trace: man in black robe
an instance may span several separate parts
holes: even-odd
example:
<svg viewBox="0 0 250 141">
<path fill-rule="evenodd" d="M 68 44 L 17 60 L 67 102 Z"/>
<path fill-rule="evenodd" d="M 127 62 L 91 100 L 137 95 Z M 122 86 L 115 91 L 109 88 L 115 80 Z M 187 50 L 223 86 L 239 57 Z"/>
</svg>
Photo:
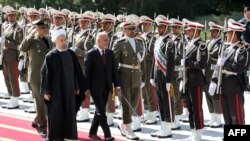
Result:
<svg viewBox="0 0 250 141">
<path fill-rule="evenodd" d="M 85 91 L 87 90 L 85 80 L 83 73 L 76 56 L 73 51 L 68 49 L 66 44 L 66 32 L 62 29 L 52 32 L 52 41 L 55 42 L 56 48 L 51 51 L 47 54 L 43 65 L 41 71 L 42 75 L 41 80 L 41 93 L 44 97 L 45 103 L 48 109 L 48 128 L 49 132 L 48 139 L 50 140 L 63 141 L 66 139 L 77 140 L 78 138 L 77 132 L 76 115 L 81 103 L 85 97 Z"/>
</svg>

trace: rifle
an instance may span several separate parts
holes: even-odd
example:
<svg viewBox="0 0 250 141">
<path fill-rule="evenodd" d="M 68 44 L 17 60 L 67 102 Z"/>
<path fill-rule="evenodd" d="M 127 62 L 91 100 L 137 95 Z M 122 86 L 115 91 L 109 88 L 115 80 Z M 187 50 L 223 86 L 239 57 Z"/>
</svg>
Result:
<svg viewBox="0 0 250 141">
<path fill-rule="evenodd" d="M 182 73 L 183 77 L 182 75 L 183 84 L 182 93 L 184 93 L 185 95 L 186 85 L 186 80 L 187 82 L 186 78 L 187 80 L 186 75 L 186 70 L 185 63 L 181 64 L 182 66 Z M 182 55 L 182 60 L 185 60 L 186 58 L 186 52 L 185 48 L 186 44 L 185 34 L 183 30 L 182 41 L 181 40 L 182 44 L 182 50 L 183 48 Z"/>
<path fill-rule="evenodd" d="M 3 38 L 3 34 L 4 36 L 3 31 L 3 23 L 2 18 L 3 14 L 2 9 L 2 5 L 0 5 L 0 21 L 1 27 L 0 31 L 1 29 L 0 33 L 1 31 L 1 36 L 0 37 Z M 0 65 L 2 65 L 3 52 L 4 44 L 5 43 L 1 43 L 0 48 Z"/>
<path fill-rule="evenodd" d="M 95 39 L 94 37 L 95 41 L 97 36 L 98 30 L 99 17 L 98 10 L 97 10 L 96 14 L 97 14 L 96 18 L 95 27 L 96 31 L 95 29 Z"/>
<path fill-rule="evenodd" d="M 75 29 L 76 19 L 76 15 L 73 16 L 72 29 L 72 37 L 71 41 L 73 49 L 75 46 L 75 39 L 74 41 Z"/>
<path fill-rule="evenodd" d="M 205 20 L 205 22 L 204 26 L 205 26 L 204 30 L 204 34 L 205 38 L 204 36 L 206 42 L 207 38 L 207 20 Z"/>
<path fill-rule="evenodd" d="M 183 73 L 182 71 L 183 75 L 183 78 L 182 76 L 183 82 L 183 89 L 182 90 L 184 94 L 185 92 L 186 86 L 185 88 L 186 84 L 186 71 L 185 62 L 183 65 L 183 71 L 182 69 Z M 185 45 L 186 43 L 185 42 L 186 38 L 185 40 L 185 36 L 184 34 L 182 38 L 184 39 L 182 39 L 183 41 L 182 40 L 183 46 L 183 53 L 182 56 L 183 54 L 183 59 L 186 59 L 186 54 Z"/>
<path fill-rule="evenodd" d="M 221 47 L 221 51 L 219 57 L 223 57 L 224 53 L 225 45 L 226 32 L 227 20 L 226 18 L 224 21 L 224 28 L 222 40 Z M 222 76 L 222 66 L 219 66 L 218 75 L 218 80 L 217 85 L 216 94 L 221 94 L 220 88 L 221 90 Z"/>
<path fill-rule="evenodd" d="M 154 13 L 154 17 L 153 30 L 153 34 L 152 32 L 153 36 L 154 36 L 155 35 L 156 25 L 155 19 L 156 17 L 156 12 Z M 151 45 L 152 44 L 153 40 L 154 37 L 152 37 L 150 40 L 148 47 L 149 50 Z"/>
</svg>

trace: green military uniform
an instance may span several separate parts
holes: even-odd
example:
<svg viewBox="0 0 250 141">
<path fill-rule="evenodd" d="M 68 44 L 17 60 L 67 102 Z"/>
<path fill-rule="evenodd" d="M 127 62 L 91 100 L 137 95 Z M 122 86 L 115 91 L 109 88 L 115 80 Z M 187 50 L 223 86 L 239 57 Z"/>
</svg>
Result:
<svg viewBox="0 0 250 141">
<path fill-rule="evenodd" d="M 52 48 L 52 44 L 51 40 L 47 37 L 40 37 L 38 33 L 34 35 L 30 35 L 25 38 L 20 46 L 20 51 L 27 52 L 28 54 L 29 65 L 28 66 L 28 83 L 30 84 L 32 92 L 33 97 L 35 98 L 36 104 L 37 115 L 34 121 L 35 123 L 46 127 L 47 123 L 45 109 L 43 98 L 40 94 L 40 71 L 46 55 Z M 46 21 L 48 20 L 44 19 L 41 19 L 37 24 L 41 23 L 44 25 L 48 25 Z"/>
<path fill-rule="evenodd" d="M 178 68 L 180 67 L 181 63 L 183 48 L 183 46 L 181 42 L 181 37 L 182 39 L 181 35 L 179 35 L 173 38 L 172 36 L 173 43 L 175 47 L 176 52 L 175 59 L 175 67 L 176 67 L 174 75 L 175 75 L 174 79 L 176 80 L 174 82 L 173 80 L 174 94 L 174 114 L 177 115 L 181 115 L 182 113 L 182 108 L 181 95 L 179 89 L 179 81 L 178 83 L 179 70 Z"/>
<path fill-rule="evenodd" d="M 110 113 L 114 113 L 115 111 L 115 101 L 113 93 L 111 91 L 110 93 L 112 93 L 112 94 L 109 94 L 108 97 L 107 106 L 106 104 L 107 112 Z M 113 33 L 112 31 L 108 33 L 109 39 L 109 44 L 108 48 L 111 49 L 114 43 L 118 38 L 114 33 L 114 31 Z"/>
<path fill-rule="evenodd" d="M 67 30 L 67 37 L 69 42 L 68 43 L 68 47 L 73 47 L 73 41 L 74 39 L 75 41 L 74 36 L 75 38 L 75 33 L 79 33 L 80 31 L 80 27 L 77 25 L 73 25 L 75 26 L 68 27 Z M 74 43 L 75 46 L 77 44 L 75 43 Z"/>
<path fill-rule="evenodd" d="M 80 31 L 75 37 L 75 49 L 74 51 L 83 70 L 84 63 L 84 61 L 85 53 L 86 55 L 88 51 L 94 47 L 94 37 L 90 34 L 89 30 L 86 30 L 86 31 L 82 33 Z M 86 98 L 85 99 L 82 103 L 82 108 L 89 108 L 90 104 L 90 97 Z"/>
<path fill-rule="evenodd" d="M 138 105 L 140 93 L 140 87 L 142 82 L 144 82 L 145 78 L 143 75 L 144 71 L 145 73 L 144 65 L 144 61 L 138 59 L 137 54 L 138 53 L 142 54 L 144 50 L 145 52 L 142 42 L 142 40 L 134 38 L 135 40 L 135 46 L 136 50 L 135 52 L 133 48 L 129 41 L 126 37 L 120 39 L 115 42 L 113 48 L 117 65 L 120 78 L 121 84 L 122 94 L 124 97 L 122 100 L 123 120 L 124 125 L 125 124 L 129 124 L 133 121 L 131 119 L 132 113 L 131 109 L 128 105 L 127 100 L 123 99 L 126 98 L 133 108 L 136 109 Z"/>
<path fill-rule="evenodd" d="M 217 62 L 218 57 L 219 53 L 219 49 L 221 44 L 221 39 L 219 38 L 214 40 L 216 41 L 215 42 L 211 42 L 211 41 L 208 42 L 208 46 L 209 58 L 208 63 L 205 69 L 205 74 L 206 82 L 208 83 L 210 82 L 213 75 L 213 73 L 212 66 L 216 64 Z M 204 87 L 204 91 L 206 94 L 206 98 L 209 111 L 211 113 L 221 114 L 220 104 L 219 100 L 214 100 L 208 93 L 208 85 L 205 85 Z"/>
<path fill-rule="evenodd" d="M 19 57 L 19 59 L 24 59 L 25 67 L 23 66 L 22 70 L 18 70 L 20 71 L 20 81 L 23 82 L 27 82 L 27 76 L 28 60 L 28 56 L 27 52 L 22 52 L 21 50 Z M 28 24 L 26 28 L 25 35 L 29 35 L 33 33 L 31 32 L 34 32 L 35 28 L 35 26 L 31 24 Z"/>
<path fill-rule="evenodd" d="M 145 87 L 143 88 L 143 92 L 144 106 L 145 110 L 149 110 L 149 112 L 152 112 L 157 110 L 156 104 L 154 100 L 154 98 L 152 92 L 152 87 L 150 83 L 150 77 L 152 69 L 152 66 L 154 54 L 154 47 L 155 41 L 156 39 L 152 33 L 148 33 L 145 37 L 144 39 L 146 44 L 147 54 L 145 58 L 146 65 L 146 69 L 145 78 L 146 79 L 145 83 Z"/>
<path fill-rule="evenodd" d="M 23 38 L 23 34 L 22 30 L 19 25 L 15 22 L 14 24 L 8 24 L 6 28 L 4 29 L 3 34 L 5 37 L 5 43 L 3 51 L 3 72 L 5 81 L 9 95 L 12 96 L 16 97 L 20 96 L 20 92 L 18 80 L 18 54 L 19 56 L 18 46 L 21 42 Z"/>
</svg>

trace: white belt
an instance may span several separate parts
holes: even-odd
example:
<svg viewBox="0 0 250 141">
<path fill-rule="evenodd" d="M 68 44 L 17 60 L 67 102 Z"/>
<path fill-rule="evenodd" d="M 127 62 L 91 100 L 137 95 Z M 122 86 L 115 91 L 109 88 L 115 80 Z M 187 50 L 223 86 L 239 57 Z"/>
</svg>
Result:
<svg viewBox="0 0 250 141">
<path fill-rule="evenodd" d="M 138 65 L 133 65 L 121 64 L 120 62 L 119 66 L 122 67 L 132 69 L 140 69 L 140 66 Z"/>
<path fill-rule="evenodd" d="M 228 75 L 233 75 L 237 76 L 237 73 L 225 70 L 222 70 L 222 73 Z"/>
</svg>

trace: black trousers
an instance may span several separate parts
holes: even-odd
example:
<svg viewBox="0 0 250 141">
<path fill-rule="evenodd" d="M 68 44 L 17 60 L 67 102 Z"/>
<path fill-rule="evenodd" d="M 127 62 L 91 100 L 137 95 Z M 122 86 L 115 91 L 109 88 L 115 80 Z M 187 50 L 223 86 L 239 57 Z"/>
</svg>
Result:
<svg viewBox="0 0 250 141">
<path fill-rule="evenodd" d="M 240 85 L 236 76 L 229 76 L 227 77 L 223 77 L 221 89 L 222 94 L 221 97 L 222 110 L 225 123 L 225 125 L 244 125 L 245 123 L 244 103 L 244 94 L 240 88 Z"/>
<path fill-rule="evenodd" d="M 89 134 L 94 135 L 96 135 L 98 130 L 98 126 L 100 125 L 103 130 L 105 138 L 111 137 L 111 133 L 109 127 L 107 123 L 106 110 L 105 108 L 107 103 L 108 96 L 110 89 L 107 84 L 106 86 L 103 91 L 104 92 L 98 93 L 92 93 L 92 97 L 95 104 L 96 110 L 94 116 L 89 133 Z"/>
<path fill-rule="evenodd" d="M 156 90 L 158 101 L 159 110 L 161 121 L 171 122 L 170 110 L 169 105 L 169 100 L 168 93 L 166 87 L 166 83 L 156 83 Z M 171 107 L 173 107 L 172 102 L 171 103 Z"/>
<path fill-rule="evenodd" d="M 202 105 L 202 90 L 203 92 L 202 86 L 196 86 L 192 87 L 187 87 L 187 95 L 186 97 L 187 105 L 189 112 L 189 120 L 190 128 L 193 129 L 200 129 L 204 128 L 204 121 Z"/>
</svg>

